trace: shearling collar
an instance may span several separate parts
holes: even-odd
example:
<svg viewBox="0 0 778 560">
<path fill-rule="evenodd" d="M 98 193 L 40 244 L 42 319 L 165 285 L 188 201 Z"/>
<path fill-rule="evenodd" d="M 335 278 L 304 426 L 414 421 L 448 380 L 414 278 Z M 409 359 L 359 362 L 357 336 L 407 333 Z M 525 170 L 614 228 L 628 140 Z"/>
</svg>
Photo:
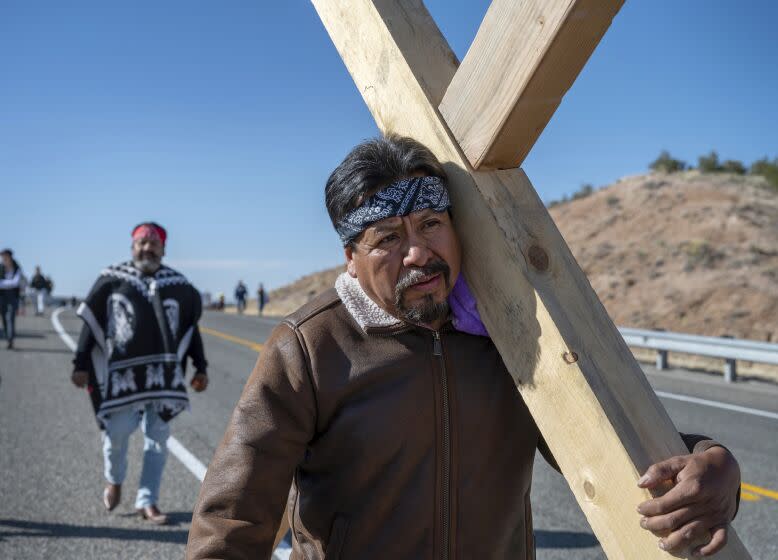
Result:
<svg viewBox="0 0 778 560">
<path fill-rule="evenodd" d="M 364 331 L 370 328 L 392 327 L 404 323 L 399 319 L 395 318 L 380 307 L 364 292 L 357 279 L 344 272 L 336 278 L 335 288 L 346 309 L 357 322 Z"/>
</svg>

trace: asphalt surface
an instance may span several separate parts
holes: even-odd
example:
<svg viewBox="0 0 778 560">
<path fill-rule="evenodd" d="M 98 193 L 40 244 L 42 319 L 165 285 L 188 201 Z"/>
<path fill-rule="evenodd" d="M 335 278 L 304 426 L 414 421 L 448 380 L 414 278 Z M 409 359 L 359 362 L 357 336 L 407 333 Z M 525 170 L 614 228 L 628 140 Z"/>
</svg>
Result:
<svg viewBox="0 0 778 560">
<path fill-rule="evenodd" d="M 69 381 L 71 354 L 47 317 L 22 316 L 18 322 L 17 350 L 8 351 L 0 344 L 0 559 L 181 558 L 200 481 L 173 455 L 169 456 L 161 490 L 160 507 L 172 516 L 172 525 L 159 528 L 139 519 L 132 510 L 139 472 L 142 440 L 138 432 L 132 437 L 128 475 L 121 505 L 110 515 L 101 505 L 102 480 L 101 440 L 86 394 L 74 388 Z M 778 559 L 778 538 L 775 531 L 778 511 L 778 419 L 661 398 L 680 431 L 708 434 L 728 446 L 737 455 L 748 491 L 733 525 L 755 559 Z M 258 355 L 256 344 L 264 342 L 276 321 L 208 312 L 202 323 L 212 386 L 204 393 L 191 395 L 192 412 L 181 415 L 172 422 L 172 434 L 199 460 L 207 464 L 223 433 L 230 414 Z M 539 459 L 534 467 L 533 512 L 539 560 L 605 558 L 563 478 Z M 656 390 L 778 413 L 778 386 L 752 381 L 726 386 L 719 376 L 673 370 L 659 373 L 647 367 L 648 378 Z M 60 315 L 61 325 L 76 340 L 81 322 L 70 309 Z"/>
</svg>

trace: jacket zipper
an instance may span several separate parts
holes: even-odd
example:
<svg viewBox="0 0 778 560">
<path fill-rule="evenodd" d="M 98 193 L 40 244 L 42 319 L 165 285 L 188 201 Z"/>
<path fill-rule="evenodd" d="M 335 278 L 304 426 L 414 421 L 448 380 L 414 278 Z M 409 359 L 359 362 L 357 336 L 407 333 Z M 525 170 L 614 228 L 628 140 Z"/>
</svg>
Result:
<svg viewBox="0 0 778 560">
<path fill-rule="evenodd" d="M 448 560 L 449 556 L 450 526 L 450 425 L 448 390 L 447 376 L 440 335 L 438 331 L 433 331 L 433 355 L 439 358 L 441 369 L 442 397 L 443 435 L 443 466 L 442 471 L 443 483 L 442 510 L 443 514 L 442 525 L 442 539 L 443 543 L 442 550 L 442 560 Z"/>
</svg>

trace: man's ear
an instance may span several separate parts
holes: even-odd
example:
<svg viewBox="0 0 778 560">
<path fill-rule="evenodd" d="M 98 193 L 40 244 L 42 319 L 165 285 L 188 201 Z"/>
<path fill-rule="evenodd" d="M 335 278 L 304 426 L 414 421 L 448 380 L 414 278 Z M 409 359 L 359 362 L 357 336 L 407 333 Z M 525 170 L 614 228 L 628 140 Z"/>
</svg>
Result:
<svg viewBox="0 0 778 560">
<path fill-rule="evenodd" d="M 351 245 L 347 245 L 344 249 L 345 256 L 347 265 L 347 271 L 349 275 L 353 278 L 357 278 L 356 267 L 353 258 L 353 249 Z"/>
</svg>

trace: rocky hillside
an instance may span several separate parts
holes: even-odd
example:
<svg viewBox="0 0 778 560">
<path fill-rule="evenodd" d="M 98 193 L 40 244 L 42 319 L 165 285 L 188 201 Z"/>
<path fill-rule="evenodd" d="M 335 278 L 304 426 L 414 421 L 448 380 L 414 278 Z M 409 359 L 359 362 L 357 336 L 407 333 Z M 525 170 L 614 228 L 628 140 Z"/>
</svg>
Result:
<svg viewBox="0 0 778 560">
<path fill-rule="evenodd" d="M 593 286 L 617 325 L 711 335 L 724 335 L 761 340 L 778 340 L 778 193 L 769 189 L 761 178 L 723 174 L 706 174 L 691 171 L 672 175 L 654 174 L 626 178 L 585 198 L 559 205 L 550 210 L 554 219 Z"/>
<path fill-rule="evenodd" d="M 334 286 L 336 277 L 345 270 L 345 264 L 304 276 L 292 283 L 272 291 L 268 295 L 268 302 L 264 310 L 266 314 L 271 315 L 283 316 L 292 312 L 317 295 Z"/>
<path fill-rule="evenodd" d="M 762 340 L 778 340 L 778 192 L 769 189 L 760 177 L 700 173 L 689 171 L 670 175 L 657 173 L 625 178 L 586 197 L 556 205 L 549 211 L 617 325 L 714 335 L 725 335 Z M 318 293 L 332 286 L 341 266 L 305 277 L 292 284 L 271 292 L 267 313 L 282 315 L 291 311 Z"/>
</svg>

